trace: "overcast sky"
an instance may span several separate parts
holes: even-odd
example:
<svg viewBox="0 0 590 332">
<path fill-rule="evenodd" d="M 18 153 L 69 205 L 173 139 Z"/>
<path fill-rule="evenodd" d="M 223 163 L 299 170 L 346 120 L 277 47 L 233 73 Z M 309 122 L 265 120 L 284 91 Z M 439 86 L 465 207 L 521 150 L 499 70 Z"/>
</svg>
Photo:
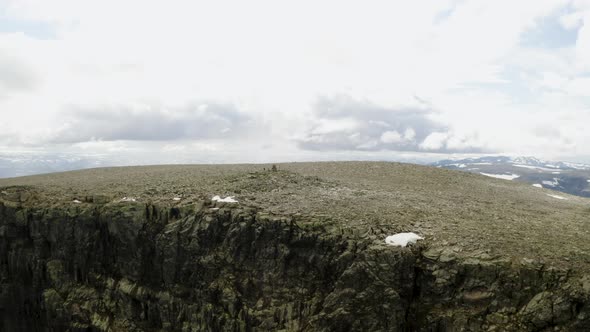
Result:
<svg viewBox="0 0 590 332">
<path fill-rule="evenodd" d="M 61 153 L 98 156 L 125 164 L 192 162 L 253 162 L 342 159 L 436 159 L 470 153 L 528 155 L 546 158 L 590 162 L 590 0 L 398 1 L 276 1 L 242 1 L 0 0 L 0 154 Z"/>
</svg>

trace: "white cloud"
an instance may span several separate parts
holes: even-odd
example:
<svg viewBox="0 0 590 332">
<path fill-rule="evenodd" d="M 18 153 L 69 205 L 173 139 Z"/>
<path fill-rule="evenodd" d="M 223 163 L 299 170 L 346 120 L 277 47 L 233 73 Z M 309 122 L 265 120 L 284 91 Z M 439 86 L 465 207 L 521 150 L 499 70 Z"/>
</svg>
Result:
<svg viewBox="0 0 590 332">
<path fill-rule="evenodd" d="M 349 118 L 345 118 L 341 119 L 335 119 L 325 120 L 319 119 L 317 126 L 314 127 L 311 133 L 314 135 L 318 135 L 329 134 L 339 132 L 353 132 L 359 128 L 359 124 L 356 120 Z"/>
<path fill-rule="evenodd" d="M 399 143 L 403 141 L 403 139 L 401 135 L 396 131 L 387 131 L 382 134 L 380 138 L 381 142 L 388 144 L 395 143 Z"/>
<path fill-rule="evenodd" d="M 425 138 L 423 142 L 420 144 L 420 148 L 426 150 L 439 150 L 444 148 L 449 137 L 448 133 L 442 132 L 433 132 Z"/>
<path fill-rule="evenodd" d="M 125 141 L 124 145 L 139 145 L 149 137 L 171 152 L 193 151 L 191 144 L 214 144 L 217 150 L 238 141 L 251 147 L 233 151 L 246 162 L 266 140 L 289 144 L 288 153 L 304 155 L 330 147 L 339 151 L 358 150 L 369 152 L 392 149 L 446 152 L 487 150 L 538 154 L 590 156 L 587 131 L 578 127 L 588 119 L 590 54 L 590 7 L 587 1 L 550 0 L 532 1 L 455 1 L 397 2 L 299 1 L 287 4 L 269 0 L 239 1 L 146 1 L 7 0 L 0 5 L 11 19 L 43 22 L 54 30 L 55 39 L 41 40 L 28 33 L 0 33 L 0 109 L 2 113 L 0 148 L 61 143 L 55 149 L 88 142 L 87 151 L 107 142 Z M 520 44 L 524 33 L 539 28 L 539 20 L 550 18 L 578 37 L 575 45 L 557 49 L 530 49 Z M 234 121 L 222 114 L 216 121 L 186 113 L 185 104 L 206 101 L 194 107 L 196 112 L 216 114 L 215 104 L 231 105 L 245 117 Z M 318 110 L 317 100 L 325 96 L 349 95 L 353 106 Z M 252 135 L 241 135 L 244 119 L 263 124 Z M 538 135 L 538 128 L 549 125 L 558 128 L 559 138 Z M 119 121 L 113 109 L 126 110 L 125 121 Z M 100 114 L 100 121 L 83 119 L 88 113 Z M 277 157 L 284 152 L 275 147 L 272 151 Z"/>
<path fill-rule="evenodd" d="M 466 152 L 475 152 L 482 151 L 482 144 L 471 136 L 452 131 L 444 124 L 436 120 L 436 112 L 431 109 L 413 106 L 401 107 L 389 107 L 377 104 L 367 100 L 358 100 L 345 95 L 340 95 L 331 97 L 321 97 L 314 105 L 314 111 L 311 115 L 312 120 L 303 134 L 297 138 L 300 149 L 320 151 L 352 151 L 356 150 L 375 151 L 387 150 L 392 151 Z M 445 135 L 444 141 L 439 144 L 434 144 L 434 140 L 438 134 Z"/>
<path fill-rule="evenodd" d="M 546 72 L 541 75 L 543 75 L 541 80 L 539 81 L 539 85 L 542 87 L 546 87 L 546 88 L 558 90 L 563 88 L 564 85 L 568 82 L 567 78 L 553 72 Z"/>
<path fill-rule="evenodd" d="M 404 139 L 408 141 L 412 141 L 415 139 L 416 135 L 416 133 L 414 129 L 410 127 L 409 127 L 405 130 L 404 135 Z"/>
<path fill-rule="evenodd" d="M 413 143 L 416 136 L 416 133 L 412 127 L 407 127 L 404 132 L 402 136 L 397 130 L 383 132 L 381 135 L 380 140 L 383 143 L 388 144 L 392 144 L 407 143 L 405 144 Z"/>
<path fill-rule="evenodd" d="M 586 77 L 584 78 L 577 78 L 569 81 L 565 87 L 564 88 L 565 91 L 573 95 L 577 96 L 581 96 L 590 97 L 590 77 Z"/>
<path fill-rule="evenodd" d="M 579 12 L 574 12 L 576 13 L 572 13 L 564 15 L 559 18 L 559 20 L 563 27 L 567 29 L 576 29 L 580 27 L 583 23 L 584 21 L 583 13 Z"/>
</svg>

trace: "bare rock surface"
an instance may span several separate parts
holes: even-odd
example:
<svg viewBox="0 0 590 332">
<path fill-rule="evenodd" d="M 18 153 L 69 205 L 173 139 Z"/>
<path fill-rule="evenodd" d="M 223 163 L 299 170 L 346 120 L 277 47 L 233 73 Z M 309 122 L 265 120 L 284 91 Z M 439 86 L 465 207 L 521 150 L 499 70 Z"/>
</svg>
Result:
<svg viewBox="0 0 590 332">
<path fill-rule="evenodd" d="M 278 164 L 275 172 L 270 165 L 201 165 L 106 168 L 0 180 L 0 331 L 337 331 L 590 331 L 590 199 L 571 196 L 566 200 L 555 200 L 529 186 L 467 173 L 407 164 L 364 162 Z M 387 235 L 411 231 L 425 238 L 407 247 L 386 245 Z M 211 200 L 214 196 L 231 197 L 236 201 Z"/>
</svg>

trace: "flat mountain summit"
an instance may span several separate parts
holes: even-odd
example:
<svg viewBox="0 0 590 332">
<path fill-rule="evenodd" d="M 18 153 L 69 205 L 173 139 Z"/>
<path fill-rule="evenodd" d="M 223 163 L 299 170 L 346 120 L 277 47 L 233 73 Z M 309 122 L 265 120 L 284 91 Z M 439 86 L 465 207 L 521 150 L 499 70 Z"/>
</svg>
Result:
<svg viewBox="0 0 590 332">
<path fill-rule="evenodd" d="M 467 328 L 472 331 L 588 331 L 590 320 L 590 199 L 517 182 L 429 166 L 381 162 L 323 162 L 268 165 L 191 165 L 103 168 L 0 180 L 0 329 L 10 331 L 50 330 L 157 331 L 455 331 Z"/>
<path fill-rule="evenodd" d="M 578 268 L 590 266 L 590 199 L 567 195 L 521 183 L 493 179 L 485 176 L 410 164 L 382 162 L 322 162 L 278 164 L 278 172 L 271 171 L 271 165 L 193 165 L 102 168 L 0 180 L 0 199 L 7 199 L 14 191 L 25 190 L 35 194 L 24 203 L 28 205 L 79 207 L 74 199 L 86 204 L 94 198 L 109 204 L 120 204 L 124 198 L 132 198 L 136 204 L 154 203 L 173 206 L 189 206 L 217 195 L 234 197 L 242 205 L 259 207 L 278 215 L 308 215 L 321 217 L 329 227 L 350 229 L 370 235 L 378 241 L 395 232 L 410 231 L 423 235 L 427 244 L 433 247 L 456 247 L 459 255 L 468 256 L 475 251 L 517 260 L 524 258 L 537 259 L 559 265 L 570 265 Z"/>
</svg>

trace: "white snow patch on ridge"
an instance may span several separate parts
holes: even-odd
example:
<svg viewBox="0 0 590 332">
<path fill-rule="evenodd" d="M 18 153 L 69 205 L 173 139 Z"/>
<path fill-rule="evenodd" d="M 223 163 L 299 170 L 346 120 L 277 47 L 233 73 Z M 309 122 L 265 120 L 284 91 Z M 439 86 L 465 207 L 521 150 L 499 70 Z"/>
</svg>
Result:
<svg viewBox="0 0 590 332">
<path fill-rule="evenodd" d="M 462 164 L 454 163 L 453 164 L 449 164 L 446 166 L 454 166 L 459 168 L 463 168 L 467 167 L 467 165 L 463 163 Z M 436 166 L 438 167 L 442 167 L 442 165 L 438 165 L 440 166 Z"/>
<path fill-rule="evenodd" d="M 539 188 L 543 188 L 544 187 L 540 184 L 533 184 L 532 186 Z"/>
<path fill-rule="evenodd" d="M 519 177 L 520 177 L 520 175 L 514 174 L 492 174 L 480 172 L 481 175 L 484 175 L 490 177 L 507 180 L 513 180 Z"/>
<path fill-rule="evenodd" d="M 414 244 L 418 240 L 423 240 L 424 238 L 412 232 L 407 232 L 409 233 L 399 233 L 389 236 L 386 237 L 385 242 L 390 245 L 397 246 L 405 247 L 409 244 Z"/>
<path fill-rule="evenodd" d="M 513 166 L 518 167 L 531 169 L 545 171 L 555 171 L 555 169 L 541 167 L 535 166 L 525 165 L 517 164 L 513 164 Z"/>
<path fill-rule="evenodd" d="M 222 199 L 220 196 L 217 195 L 213 197 L 212 200 L 215 201 L 227 203 L 238 203 L 238 201 L 234 199 L 234 196 L 229 196 L 225 198 Z"/>
<path fill-rule="evenodd" d="M 75 199 L 71 202 L 78 204 L 83 203 L 77 199 Z"/>
<path fill-rule="evenodd" d="M 590 169 L 590 165 L 576 163 L 564 162 L 563 164 L 569 167 L 580 170 L 586 170 Z"/>
<path fill-rule="evenodd" d="M 562 200 L 566 200 L 566 198 L 562 196 L 550 194 L 545 194 L 548 196 L 558 199 Z"/>
<path fill-rule="evenodd" d="M 557 186 L 559 185 L 559 181 L 558 180 L 560 179 L 554 178 L 553 181 L 542 181 L 542 184 L 550 186 Z"/>
</svg>

